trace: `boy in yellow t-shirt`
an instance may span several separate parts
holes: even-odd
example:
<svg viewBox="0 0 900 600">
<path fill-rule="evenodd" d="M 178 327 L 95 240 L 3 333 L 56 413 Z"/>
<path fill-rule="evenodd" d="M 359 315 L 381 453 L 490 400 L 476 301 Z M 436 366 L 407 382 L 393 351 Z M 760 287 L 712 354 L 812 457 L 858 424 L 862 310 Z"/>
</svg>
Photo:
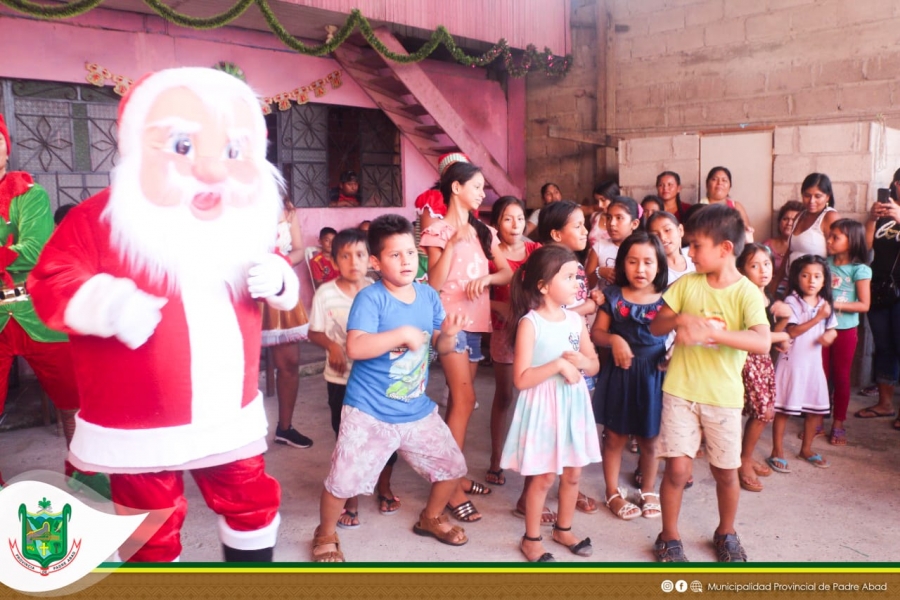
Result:
<svg viewBox="0 0 900 600">
<path fill-rule="evenodd" d="M 743 388 L 741 373 L 747 353 L 767 353 L 770 347 L 770 331 L 763 300 L 757 288 L 737 271 L 736 259 L 744 247 L 744 223 L 737 211 L 724 205 L 709 205 L 697 211 L 685 224 L 690 246 L 689 254 L 698 272 L 683 276 L 663 294 L 665 304 L 650 326 L 651 333 L 658 336 L 676 330 L 676 345 L 663 386 L 663 410 L 659 441 L 660 457 L 667 461 L 660 489 L 663 528 L 655 544 L 656 557 L 663 562 L 687 562 L 678 530 L 678 520 L 684 488 L 692 473 L 693 459 L 700 445 L 701 434 L 705 434 L 710 470 L 715 480 L 719 509 L 719 523 L 714 535 L 714 544 L 719 562 L 746 561 L 746 555 L 734 528 L 734 524 L 740 491 L 738 476 L 741 459 Z"/>
</svg>

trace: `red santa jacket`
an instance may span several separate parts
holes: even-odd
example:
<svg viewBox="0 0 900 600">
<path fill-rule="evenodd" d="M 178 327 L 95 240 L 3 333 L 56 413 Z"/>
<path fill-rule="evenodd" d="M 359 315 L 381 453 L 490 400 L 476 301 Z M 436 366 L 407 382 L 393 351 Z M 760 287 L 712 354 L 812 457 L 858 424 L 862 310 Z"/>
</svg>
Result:
<svg viewBox="0 0 900 600">
<path fill-rule="evenodd" d="M 50 327 L 69 333 L 81 403 L 75 437 L 71 446 L 73 462 L 107 472 L 154 471 L 199 463 L 209 465 L 234 460 L 234 453 L 248 447 L 264 448 L 267 425 L 258 386 L 261 320 L 257 303 L 248 296 L 233 299 L 226 290 L 193 289 L 186 284 L 177 295 L 167 292 L 163 282 L 151 282 L 145 273 L 133 271 L 110 244 L 110 225 L 100 217 L 109 199 L 108 189 L 72 209 L 46 246 L 27 283 L 36 311 Z M 65 315 L 69 302 L 82 285 L 100 272 L 132 279 L 142 291 L 168 299 L 159 324 L 148 341 L 133 351 L 117 339 L 80 334 L 66 326 Z"/>
</svg>

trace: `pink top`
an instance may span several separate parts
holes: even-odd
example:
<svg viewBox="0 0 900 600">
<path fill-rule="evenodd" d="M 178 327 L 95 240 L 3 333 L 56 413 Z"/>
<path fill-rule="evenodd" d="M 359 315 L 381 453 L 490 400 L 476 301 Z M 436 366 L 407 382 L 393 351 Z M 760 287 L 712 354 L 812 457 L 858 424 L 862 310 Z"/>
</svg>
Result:
<svg viewBox="0 0 900 600">
<path fill-rule="evenodd" d="M 489 274 L 488 261 L 477 238 L 455 244 L 453 260 L 446 280 L 439 294 L 447 315 L 455 313 L 467 316 L 472 323 L 464 329 L 473 332 L 492 332 L 490 318 L 490 300 L 487 288 L 475 301 L 467 299 L 466 287 L 469 282 Z M 442 220 L 434 223 L 422 232 L 420 244 L 423 247 L 434 247 L 445 248 L 447 242 L 455 233 L 455 229 Z M 495 229 L 491 228 L 493 236 L 492 248 L 499 244 Z"/>
</svg>

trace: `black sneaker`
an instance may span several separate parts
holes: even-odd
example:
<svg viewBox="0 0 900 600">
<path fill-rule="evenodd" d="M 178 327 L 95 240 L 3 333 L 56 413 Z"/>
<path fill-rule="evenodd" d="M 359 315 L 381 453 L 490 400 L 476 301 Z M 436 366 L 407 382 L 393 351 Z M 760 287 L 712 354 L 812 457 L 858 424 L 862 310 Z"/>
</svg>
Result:
<svg viewBox="0 0 900 600">
<path fill-rule="evenodd" d="M 681 540 L 662 541 L 661 534 L 657 538 L 654 547 L 654 551 L 658 561 L 663 562 L 689 562 L 684 553 L 683 545 Z"/>
<path fill-rule="evenodd" d="M 303 449 L 311 447 L 314 441 L 300 433 L 291 426 L 287 430 L 283 430 L 277 427 L 274 441 L 276 444 L 289 445 L 294 447 Z"/>
<path fill-rule="evenodd" d="M 717 555 L 718 562 L 747 562 L 747 556 L 736 533 L 730 533 L 728 534 L 714 534 L 714 545 Z"/>
</svg>

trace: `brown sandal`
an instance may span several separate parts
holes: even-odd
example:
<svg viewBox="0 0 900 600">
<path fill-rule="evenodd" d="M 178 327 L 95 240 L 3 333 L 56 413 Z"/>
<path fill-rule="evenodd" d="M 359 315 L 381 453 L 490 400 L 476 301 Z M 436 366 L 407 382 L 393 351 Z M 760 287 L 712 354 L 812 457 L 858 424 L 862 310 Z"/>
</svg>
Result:
<svg viewBox="0 0 900 600">
<path fill-rule="evenodd" d="M 453 526 L 450 530 L 445 531 L 440 528 L 441 525 L 449 522 L 447 515 L 442 513 L 439 517 L 435 518 L 426 517 L 424 510 L 420 514 L 419 521 L 413 526 L 413 530 L 417 535 L 433 537 L 442 543 L 453 546 L 460 546 L 468 543 L 468 538 L 465 536 L 464 529 L 458 526 Z M 457 541 L 459 535 L 462 535 L 462 541 Z"/>
<path fill-rule="evenodd" d="M 317 526 L 312 543 L 313 555 L 313 562 L 319 563 L 328 562 L 345 562 L 344 556 L 340 548 L 340 543 L 337 533 L 323 536 L 319 535 L 319 529 Z M 325 552 L 319 554 L 314 553 L 316 548 L 334 543 L 336 550 Z"/>
</svg>

